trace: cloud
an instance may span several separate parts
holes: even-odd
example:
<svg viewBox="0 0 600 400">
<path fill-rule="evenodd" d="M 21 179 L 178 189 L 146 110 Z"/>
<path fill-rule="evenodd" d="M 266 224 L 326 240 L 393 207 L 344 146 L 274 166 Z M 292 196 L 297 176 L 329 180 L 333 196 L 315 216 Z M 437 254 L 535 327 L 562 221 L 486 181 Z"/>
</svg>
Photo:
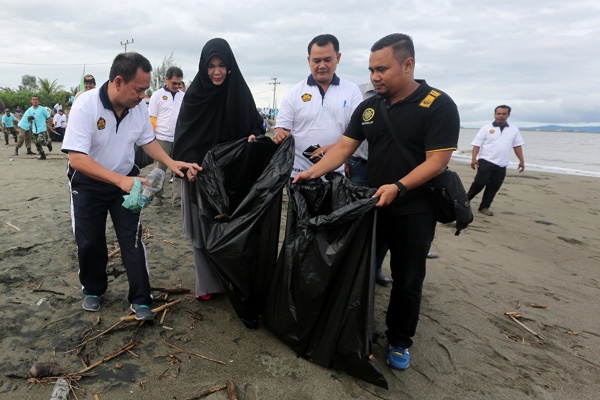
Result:
<svg viewBox="0 0 600 400">
<path fill-rule="evenodd" d="M 512 121 L 523 125 L 552 123 L 577 124 L 600 124 L 600 99 L 593 94 L 599 82 L 600 59 L 594 55 L 600 44 L 600 4 L 591 0 L 528 2 L 513 0 L 495 3 L 462 0 L 418 2 L 414 0 L 398 2 L 307 0 L 300 2 L 248 1 L 193 2 L 174 4 L 154 0 L 138 1 L 93 0 L 83 3 L 73 0 L 66 0 L 56 6 L 36 0 L 25 3 L 13 2 L 3 6 L 3 36 L 12 45 L 4 47 L 0 58 L 0 87 L 17 87 L 25 74 L 58 81 L 66 87 L 76 86 L 84 68 L 100 81 L 107 79 L 110 64 L 117 53 L 124 50 L 121 42 L 134 39 L 127 49 L 142 53 L 156 66 L 172 52 L 183 68 L 186 81 L 196 75 L 202 45 L 212 37 L 223 37 L 230 42 L 242 71 L 260 107 L 272 103 L 272 78 L 278 78 L 277 97 L 308 75 L 306 47 L 311 38 L 320 33 L 332 33 L 340 39 L 342 60 L 338 68 L 339 75 L 357 83 L 367 82 L 369 49 L 378 38 L 393 32 L 409 33 L 416 44 L 416 76 L 451 95 L 459 107 L 463 125 L 476 127 L 490 121 L 495 105 L 505 103 L 514 106 Z"/>
</svg>

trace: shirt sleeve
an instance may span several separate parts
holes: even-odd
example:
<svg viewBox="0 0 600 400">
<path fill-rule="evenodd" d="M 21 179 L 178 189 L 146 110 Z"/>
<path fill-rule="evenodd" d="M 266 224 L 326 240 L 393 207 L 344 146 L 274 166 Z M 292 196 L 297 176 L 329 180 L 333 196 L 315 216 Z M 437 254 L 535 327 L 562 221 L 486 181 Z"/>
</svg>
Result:
<svg viewBox="0 0 600 400">
<path fill-rule="evenodd" d="M 348 125 L 344 134 L 346 136 L 352 139 L 361 141 L 365 140 L 364 133 L 362 129 L 362 119 L 363 107 L 356 107 L 352 115 Z"/>
<path fill-rule="evenodd" d="M 516 131 L 513 141 L 513 148 L 516 147 L 521 146 L 525 143 L 523 139 L 519 129 L 515 127 Z"/>
<path fill-rule="evenodd" d="M 136 145 L 141 146 L 148 144 L 157 138 L 153 130 L 151 122 L 149 117 L 147 108 L 144 102 L 140 102 L 134 111 L 142 113 L 142 117 L 141 117 L 144 122 L 142 133 L 136 142 Z"/>
<path fill-rule="evenodd" d="M 70 114 L 70 122 L 65 133 L 61 150 L 62 152 L 67 153 L 70 151 L 76 151 L 87 155 L 90 152 L 92 136 L 96 127 L 94 117 L 90 111 L 85 109 L 83 105 L 86 99 L 80 99 L 79 101 L 73 104 Z"/>
<path fill-rule="evenodd" d="M 287 93 L 283 98 L 277 115 L 275 128 L 282 128 L 292 130 L 294 124 L 295 106 L 293 99 L 294 98 L 293 93 L 297 92 L 295 86 L 292 90 Z"/>
<path fill-rule="evenodd" d="M 151 96 L 149 103 L 148 110 L 149 116 L 153 117 L 157 117 L 158 115 L 158 106 L 159 102 L 158 99 L 160 95 L 158 91 Z"/>
<path fill-rule="evenodd" d="M 425 134 L 424 143 L 426 152 L 448 150 L 456 150 L 460 131 L 460 118 L 456 104 L 449 99 L 438 107 L 431 109 L 431 113 L 425 126 Z"/>
<path fill-rule="evenodd" d="M 474 138 L 471 144 L 472 146 L 481 147 L 482 147 L 483 144 L 485 140 L 485 136 L 487 131 L 487 125 L 480 129 Z"/>
</svg>

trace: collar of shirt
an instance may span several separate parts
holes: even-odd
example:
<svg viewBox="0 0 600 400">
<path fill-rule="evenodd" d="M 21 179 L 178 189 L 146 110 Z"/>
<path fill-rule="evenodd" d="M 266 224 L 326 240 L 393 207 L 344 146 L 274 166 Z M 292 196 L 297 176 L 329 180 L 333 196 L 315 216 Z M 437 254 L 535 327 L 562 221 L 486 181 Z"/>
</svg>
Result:
<svg viewBox="0 0 600 400">
<path fill-rule="evenodd" d="M 500 126 L 496 121 L 493 121 L 491 126 L 498 127 L 501 129 L 501 133 L 502 132 L 504 128 L 509 127 L 509 125 L 507 121 L 504 126 Z"/>
<path fill-rule="evenodd" d="M 311 73 L 311 75 L 308 76 L 307 80 L 307 84 L 310 86 L 317 86 L 324 101 L 325 92 L 324 91 L 322 87 L 316 82 Z M 331 84 L 330 82 L 330 86 L 332 85 L 339 86 L 340 82 L 340 78 L 334 73 L 334 74 Z"/>
<path fill-rule="evenodd" d="M 99 96 L 104 108 L 113 111 L 118 124 L 128 113 L 129 112 L 129 108 L 125 107 L 122 115 L 120 119 L 115 111 L 113 106 L 109 98 L 107 88 L 108 90 L 108 81 L 102 85 L 102 86 L 99 91 Z"/>
<path fill-rule="evenodd" d="M 316 82 L 311 73 L 311 75 L 308 76 L 307 80 L 307 84 L 310 86 L 318 86 L 317 82 Z M 340 78 L 334 73 L 333 79 L 332 80 L 331 85 L 339 85 L 340 83 Z"/>
<path fill-rule="evenodd" d="M 166 83 L 163 87 L 164 90 L 172 94 L 172 95 L 174 99 L 176 95 L 179 91 L 180 90 L 176 90 L 175 92 L 170 91 L 167 86 Z"/>
</svg>

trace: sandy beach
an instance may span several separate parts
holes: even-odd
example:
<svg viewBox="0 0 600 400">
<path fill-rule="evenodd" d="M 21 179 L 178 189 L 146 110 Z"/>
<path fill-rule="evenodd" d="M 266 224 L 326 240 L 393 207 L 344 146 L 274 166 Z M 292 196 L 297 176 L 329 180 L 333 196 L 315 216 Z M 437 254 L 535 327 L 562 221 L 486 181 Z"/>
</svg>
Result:
<svg viewBox="0 0 600 400">
<path fill-rule="evenodd" d="M 391 371 L 386 364 L 385 315 L 390 289 L 377 286 L 373 354 L 391 389 L 384 390 L 334 370 L 326 369 L 300 358 L 262 326 L 255 331 L 244 328 L 225 295 L 201 304 L 190 294 L 169 294 L 167 299 L 182 301 L 156 316 L 154 323 L 123 322 L 99 338 L 93 339 L 128 315 L 127 280 L 118 254 L 110 258 L 108 291 L 99 314 L 82 311 L 75 242 L 71 229 L 68 186 L 65 174 L 66 157 L 55 149 L 44 162 L 32 156 L 13 157 L 13 145 L 0 147 L 0 304 L 1 399 L 50 399 L 54 383 L 26 382 L 27 372 L 34 363 L 54 360 L 64 372 L 75 373 L 101 361 L 73 386 L 78 399 L 190 399 L 207 388 L 233 381 L 240 399 L 600 399 L 600 223 L 599 178 L 511 171 L 492 206 L 493 218 L 475 212 L 475 222 L 457 238 L 451 226 L 438 226 L 433 249 L 440 257 L 429 261 L 419 325 L 412 350 L 412 366 L 404 372 Z M 193 255 L 189 243 L 182 235 L 179 209 L 150 206 L 142 214 L 152 287 L 194 289 Z M 451 163 L 468 187 L 475 174 L 467 164 Z M 116 239 L 110 221 L 107 230 L 110 252 Z M 103 361 L 133 341 L 134 347 L 115 358 Z M 226 389 L 203 398 L 227 399 Z M 520 313 L 519 325 L 506 312 Z M 473 207 L 476 211 L 480 198 L 474 199 Z"/>
</svg>

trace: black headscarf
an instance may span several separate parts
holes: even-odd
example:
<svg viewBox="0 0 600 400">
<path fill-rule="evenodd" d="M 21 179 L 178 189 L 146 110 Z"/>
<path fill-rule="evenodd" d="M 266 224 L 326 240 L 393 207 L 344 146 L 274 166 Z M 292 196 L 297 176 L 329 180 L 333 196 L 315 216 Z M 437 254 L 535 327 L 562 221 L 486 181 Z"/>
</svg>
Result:
<svg viewBox="0 0 600 400">
<path fill-rule="evenodd" d="M 207 42 L 202 51 L 199 64 L 199 70 L 184 96 L 175 130 L 173 153 L 173 158 L 181 161 L 201 163 L 206 153 L 216 145 L 249 136 L 250 134 L 259 135 L 264 133 L 263 121 L 257 110 L 252 94 L 241 73 L 229 44 L 224 39 L 214 38 Z M 212 56 L 219 56 L 226 64 L 227 76 L 223 83 L 217 86 L 212 83 L 208 75 L 208 63 Z"/>
</svg>

